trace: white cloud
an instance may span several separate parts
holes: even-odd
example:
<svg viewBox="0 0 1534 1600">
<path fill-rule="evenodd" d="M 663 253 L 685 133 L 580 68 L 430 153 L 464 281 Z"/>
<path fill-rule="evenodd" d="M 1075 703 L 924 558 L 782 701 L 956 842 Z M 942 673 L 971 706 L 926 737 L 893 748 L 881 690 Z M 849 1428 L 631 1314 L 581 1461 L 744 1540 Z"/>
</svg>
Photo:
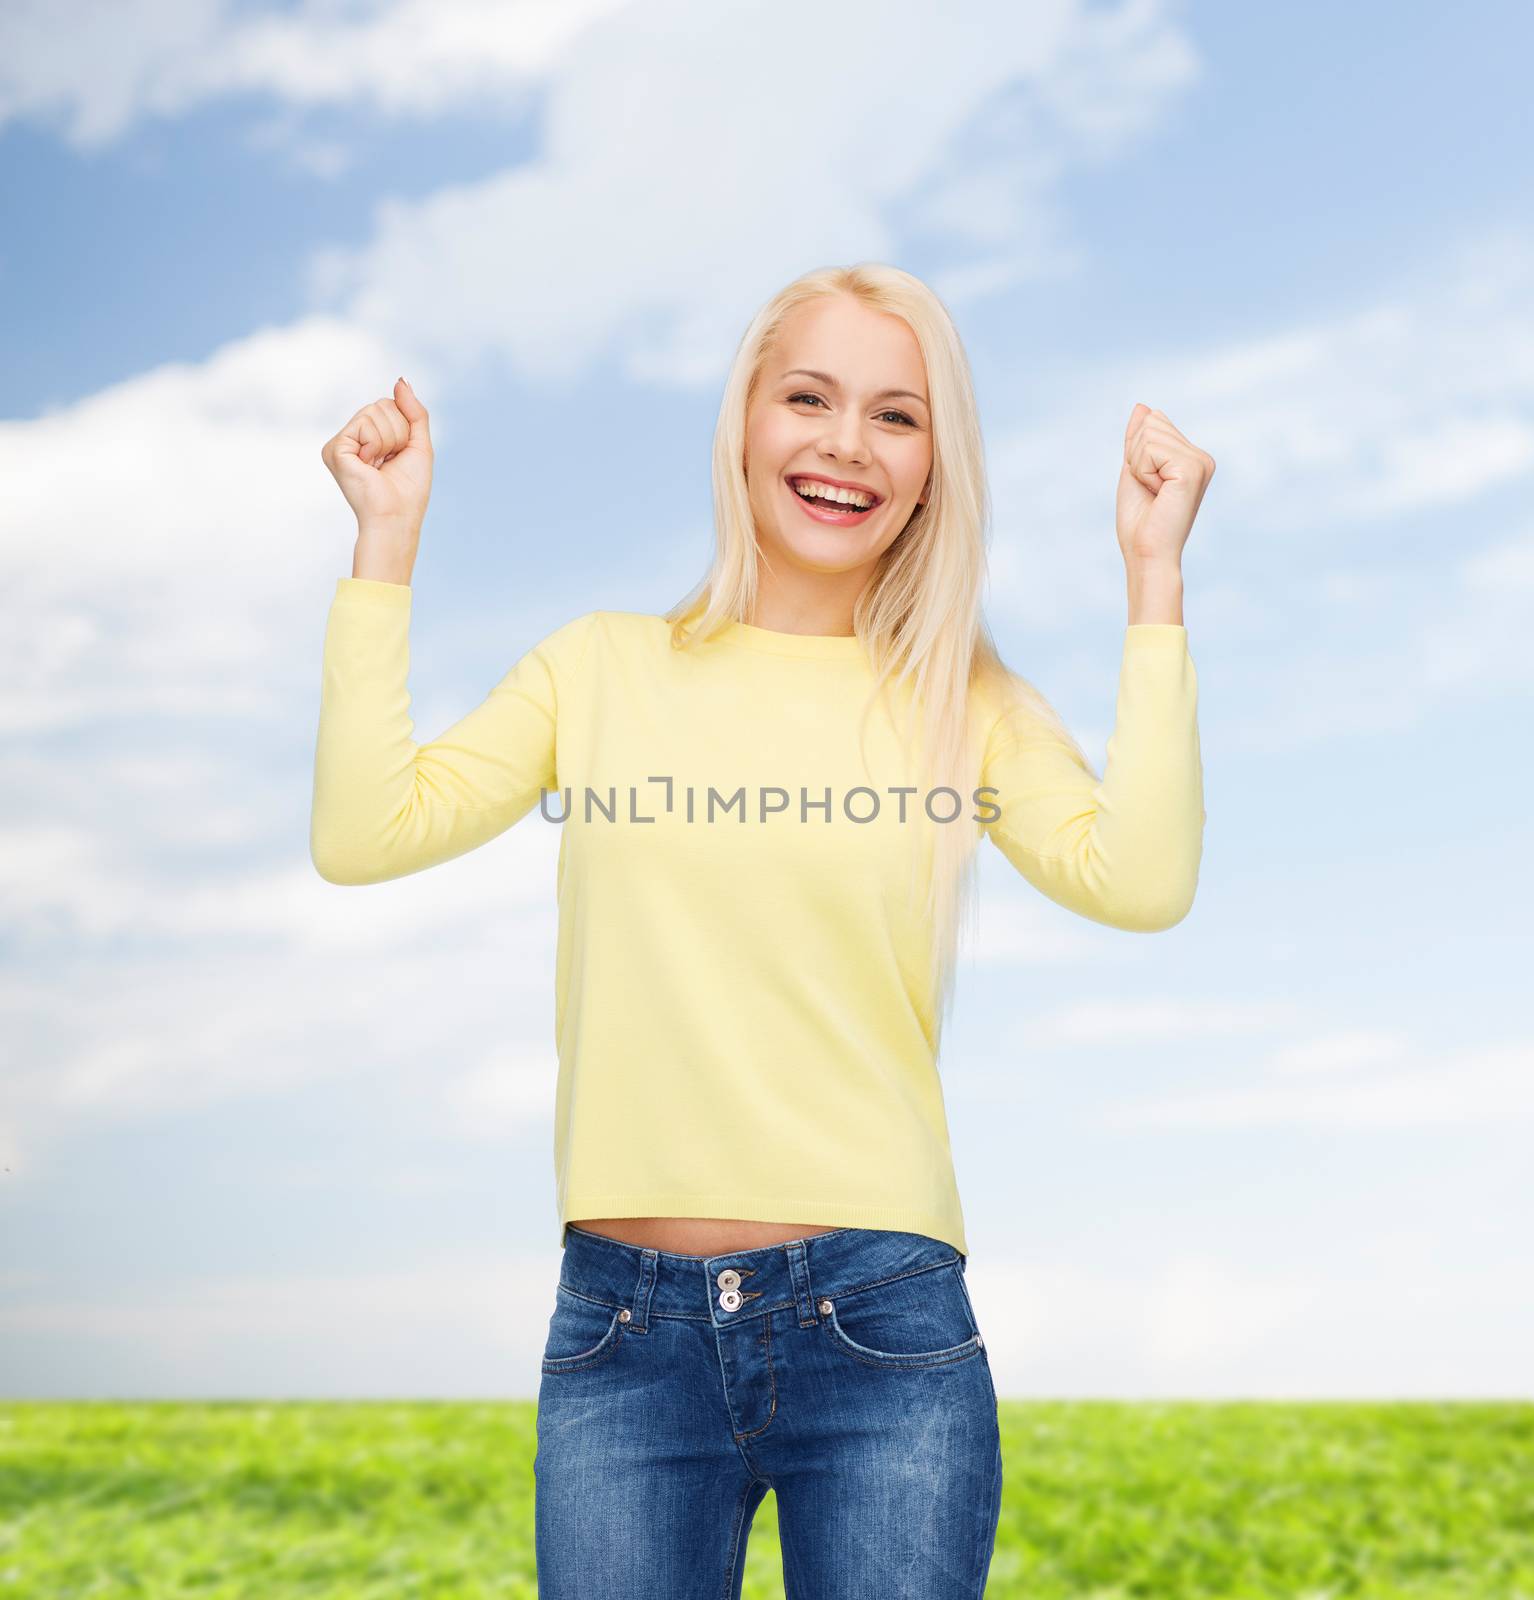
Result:
<svg viewBox="0 0 1534 1600">
<path fill-rule="evenodd" d="M 974 931 L 965 930 L 960 950 L 961 969 L 1048 965 L 1064 962 L 1086 962 L 1097 945 L 1089 929 L 1076 926 L 1067 915 L 1029 886 L 1021 889 L 1004 880 L 1006 875 L 1016 876 L 1015 869 L 996 853 L 1003 864 L 998 868 L 982 858 L 983 868 L 977 880 Z M 983 855 L 989 855 L 995 847 L 982 840 Z"/>
<path fill-rule="evenodd" d="M 1247 1271 L 1236 1273 L 1207 1257 L 1174 1255 L 1151 1285 L 1142 1309 L 1149 1359 L 1172 1369 L 1190 1370 L 1202 1360 L 1243 1358 L 1322 1304 L 1319 1287 L 1313 1280 Z"/>
<path fill-rule="evenodd" d="M 1264 1034 L 1294 1017 L 1297 1009 L 1291 1002 L 1227 1003 L 1171 999 L 1167 1000 L 1095 1001 L 1062 1007 L 1030 1018 L 1025 1036 L 1032 1045 L 1089 1044 L 1127 1040 L 1162 1041 L 1214 1036 L 1250 1037 Z"/>
<path fill-rule="evenodd" d="M 1115 1106 L 1106 1115 L 1114 1126 L 1196 1127 L 1219 1128 L 1237 1127 L 1312 1126 L 1331 1129 L 1475 1125 L 1500 1126 L 1534 1119 L 1534 1046 L 1513 1042 L 1504 1046 L 1460 1051 L 1443 1060 L 1364 1077 L 1348 1072 L 1294 1072 L 1291 1057 L 1280 1074 L 1229 1087 L 1181 1092 Z M 1376 1052 L 1380 1060 L 1394 1059 L 1399 1052 L 1388 1047 Z"/>
<path fill-rule="evenodd" d="M 552 1109 L 552 1010 L 557 829 L 526 820 L 482 852 L 388 884 L 342 889 L 322 882 L 307 864 L 194 874 L 123 869 L 101 857 L 99 878 L 75 864 L 38 884 L 50 890 L 11 919 L 39 949 L 51 939 L 70 954 L 49 960 L 43 974 L 0 986 L 12 1062 L 0 1080 L 0 1149 L 12 1183 L 49 1176 L 57 1144 L 86 1119 L 126 1121 L 228 1102 L 302 1093 L 326 1077 L 350 1077 L 375 1114 L 385 1088 L 415 1103 L 414 1124 L 478 1139 L 509 1136 Z M 501 1041 L 485 1066 L 456 1078 L 451 1063 L 475 1060 L 491 1038 Z"/>
<path fill-rule="evenodd" d="M 11 689 L 0 717 L 7 734 L 166 719 L 212 718 L 225 727 L 279 717 L 291 710 L 291 690 L 314 679 L 316 633 L 336 577 L 347 573 L 355 524 L 319 455 L 321 445 L 373 394 L 392 354 L 386 346 L 356 326 L 315 318 L 233 341 L 199 364 L 175 363 L 123 381 L 31 420 L 0 422 L 0 470 L 8 484 L 8 510 L 0 540 L 7 566 L 13 622 L 0 637 L 0 661 Z"/>
<path fill-rule="evenodd" d="M 552 1048 L 541 1051 L 517 1053 L 502 1049 L 476 1067 L 444 1076 L 435 1104 L 442 1109 L 452 1132 L 461 1139 L 497 1141 L 531 1126 L 540 1130 L 554 1126 L 558 1063 Z"/>
<path fill-rule="evenodd" d="M 1275 1051 L 1270 1064 L 1275 1073 L 1298 1076 L 1349 1071 L 1357 1068 L 1384 1065 L 1408 1058 L 1411 1050 L 1410 1036 L 1404 1032 L 1361 1028 L 1343 1030 L 1309 1039 Z"/>
<path fill-rule="evenodd" d="M 1474 553 L 1463 562 L 1459 575 L 1461 583 L 1468 589 L 1485 590 L 1495 593 L 1508 589 L 1527 591 L 1534 589 L 1534 530 Z"/>
<path fill-rule="evenodd" d="M 265 940 L 298 952 L 389 951 L 407 957 L 415 945 L 439 944 L 469 923 L 538 914 L 551 903 L 560 832 L 535 811 L 488 847 L 494 853 L 465 868 L 448 862 L 435 871 L 345 893 L 319 879 L 309 859 L 300 817 L 288 864 L 222 862 L 172 874 L 151 860 L 156 849 L 174 850 L 175 837 L 157 838 L 133 856 L 114 853 L 111 839 L 82 825 L 18 825 L 9 832 L 0 862 L 0 900 L 12 928 L 31 937 L 69 937 L 80 955 L 93 945 L 126 938 L 194 944 L 210 936 Z"/>
<path fill-rule="evenodd" d="M 310 0 L 282 13 L 255 13 L 224 0 L 138 0 L 130 9 L 108 0 L 72 0 L 67 12 L 45 0 L 9 0 L 5 13 L 6 49 L 0 56 L 0 123 L 23 119 L 58 124 L 69 143 L 88 151 L 120 138 L 145 118 L 181 118 L 214 101 L 259 94 L 288 109 L 352 106 L 398 117 L 433 118 L 472 104 L 485 115 L 523 110 L 537 81 L 580 50 L 583 32 L 624 6 L 625 0 L 403 0 L 360 8 L 331 0 Z"/>
<path fill-rule="evenodd" d="M 952 1093 L 956 1104 L 984 1103 L 989 1108 L 1028 1107 L 1048 1092 L 1049 1079 L 1082 1047 L 1109 1046 L 1108 1054 L 1150 1064 L 1175 1057 L 1175 1045 L 1211 1038 L 1233 1041 L 1230 1049 L 1243 1059 L 1281 1027 L 1292 1026 L 1304 1013 L 1294 1001 L 1224 1002 L 1204 1000 L 1098 998 L 1051 1006 L 1052 992 L 1041 989 L 1041 1003 L 1019 1010 L 1003 999 L 1002 1017 L 991 1024 L 971 1054 L 982 1058 L 954 1071 Z M 1338 1038 L 1280 1053 L 1274 1070 L 1296 1071 L 1295 1059 L 1315 1059 L 1315 1071 L 1328 1049 L 1338 1066 L 1349 1052 L 1362 1057 L 1368 1048 L 1363 1038 Z M 1120 941 L 1116 952 L 1126 958 L 1154 961 L 1157 953 L 1144 941 Z M 1024 967 L 1042 966 L 1049 957 L 1030 947 L 997 958 Z M 1088 933 L 1079 959 L 1102 962 L 1107 946 Z M 1112 995 L 1120 979 L 1099 974 L 1085 985 L 1103 995 Z M 993 1050 L 1005 1058 L 999 1067 L 988 1069 L 982 1061 Z M 1026 1069 L 1023 1062 L 1057 1064 Z"/>
<path fill-rule="evenodd" d="M 1237 1259 L 1228 1253 L 1169 1241 L 1166 1250 L 1131 1266 L 990 1247 L 976 1238 L 966 1278 L 1001 1397 L 1156 1399 L 1463 1398 L 1525 1396 L 1529 1387 L 1528 1346 L 1534 1327 L 1522 1277 L 1510 1266 L 1454 1267 L 1453 1240 L 1385 1234 L 1349 1239 L 1342 1253 L 1302 1264 Z"/>
<path fill-rule="evenodd" d="M 545 1251 L 485 1258 L 445 1249 L 432 1262 L 372 1273 L 321 1272 L 258 1277 L 204 1278 L 161 1290 L 125 1286 L 108 1297 L 48 1298 L 34 1292 L 28 1303 L 0 1307 L 0 1339 L 38 1341 L 65 1352 L 66 1369 L 52 1374 L 47 1353 L 29 1363 L 29 1395 L 83 1398 L 213 1398 L 530 1397 L 535 1394 L 559 1268 L 559 1253 L 551 1246 Z"/>
</svg>

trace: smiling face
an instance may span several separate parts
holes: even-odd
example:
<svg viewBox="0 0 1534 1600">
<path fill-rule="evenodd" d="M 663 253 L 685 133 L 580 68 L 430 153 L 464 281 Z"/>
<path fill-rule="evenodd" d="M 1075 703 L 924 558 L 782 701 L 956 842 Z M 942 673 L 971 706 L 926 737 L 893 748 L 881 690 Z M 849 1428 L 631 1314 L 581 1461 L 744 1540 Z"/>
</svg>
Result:
<svg viewBox="0 0 1534 1600">
<path fill-rule="evenodd" d="M 824 574 L 867 575 L 924 501 L 932 462 L 932 434 L 924 360 L 914 334 L 903 318 L 871 309 L 848 295 L 833 295 L 801 304 L 790 312 L 768 357 L 746 419 L 746 456 L 749 497 L 759 542 L 774 566 Z M 834 494 L 831 484 L 855 484 L 875 498 L 870 510 L 838 500 L 802 499 L 793 484 L 812 478 Z"/>
</svg>

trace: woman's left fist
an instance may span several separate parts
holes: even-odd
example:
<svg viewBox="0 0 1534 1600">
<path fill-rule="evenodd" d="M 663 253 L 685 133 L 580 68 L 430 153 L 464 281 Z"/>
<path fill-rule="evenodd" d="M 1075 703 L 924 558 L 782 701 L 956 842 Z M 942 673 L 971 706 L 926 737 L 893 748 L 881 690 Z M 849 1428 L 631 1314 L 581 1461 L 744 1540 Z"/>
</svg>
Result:
<svg viewBox="0 0 1534 1600">
<path fill-rule="evenodd" d="M 1205 491 L 1215 470 L 1215 459 L 1189 441 L 1162 412 L 1141 404 L 1134 406 L 1126 429 L 1124 455 L 1116 499 L 1117 536 L 1126 563 L 1139 566 L 1150 564 L 1177 565 Z"/>
</svg>

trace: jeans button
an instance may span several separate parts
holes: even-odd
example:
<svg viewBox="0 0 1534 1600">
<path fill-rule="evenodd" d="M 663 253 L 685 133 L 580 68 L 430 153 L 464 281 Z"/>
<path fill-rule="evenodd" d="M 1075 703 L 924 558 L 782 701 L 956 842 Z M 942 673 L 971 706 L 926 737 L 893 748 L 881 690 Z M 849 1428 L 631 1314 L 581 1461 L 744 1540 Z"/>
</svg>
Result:
<svg viewBox="0 0 1534 1600">
<path fill-rule="evenodd" d="M 723 1291 L 719 1297 L 719 1304 L 727 1311 L 733 1311 L 739 1308 L 742 1303 L 742 1297 L 738 1290 L 732 1288 Z"/>
<path fill-rule="evenodd" d="M 719 1288 L 723 1290 L 738 1288 L 741 1281 L 741 1276 L 734 1268 L 725 1269 L 719 1273 L 716 1280 Z"/>
</svg>

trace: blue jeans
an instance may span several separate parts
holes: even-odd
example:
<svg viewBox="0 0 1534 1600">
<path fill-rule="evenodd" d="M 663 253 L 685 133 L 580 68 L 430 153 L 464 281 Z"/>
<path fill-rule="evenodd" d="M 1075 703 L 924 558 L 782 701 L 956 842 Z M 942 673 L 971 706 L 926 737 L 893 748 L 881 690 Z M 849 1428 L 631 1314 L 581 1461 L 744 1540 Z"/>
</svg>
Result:
<svg viewBox="0 0 1534 1600">
<path fill-rule="evenodd" d="M 781 1244 L 703 1257 L 627 1245 L 569 1225 L 544 1352 L 536 1424 L 536 1560 L 539 1600 L 628 1600 L 640 1593 L 680 1600 L 739 1600 L 751 1518 L 770 1487 L 775 1492 L 787 1600 L 975 1600 L 983 1595 L 999 1518 L 1002 1472 L 996 1391 L 964 1278 L 966 1259 L 947 1243 L 916 1233 L 847 1227 Z"/>
</svg>

